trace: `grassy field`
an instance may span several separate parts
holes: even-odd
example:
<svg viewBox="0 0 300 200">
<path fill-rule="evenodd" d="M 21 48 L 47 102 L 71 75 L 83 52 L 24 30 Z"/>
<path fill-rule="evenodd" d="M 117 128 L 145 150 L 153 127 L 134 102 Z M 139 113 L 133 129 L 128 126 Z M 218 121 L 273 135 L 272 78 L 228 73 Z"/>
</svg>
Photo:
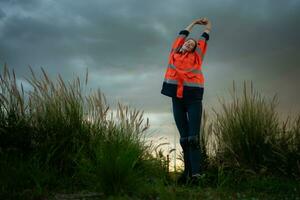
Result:
<svg viewBox="0 0 300 200">
<path fill-rule="evenodd" d="M 204 171 L 198 185 L 178 185 L 177 178 L 181 172 L 169 172 L 167 156 L 158 148 L 160 144 L 146 143 L 144 136 L 150 125 L 148 119 L 143 119 L 143 112 L 119 103 L 114 117 L 104 94 L 98 90 L 85 95 L 88 78 L 88 73 L 83 85 L 79 78 L 67 83 L 59 75 L 56 81 L 50 79 L 42 68 L 42 77 L 37 77 L 31 69 L 31 77 L 26 78 L 33 90 L 24 91 L 23 86 L 17 84 L 15 73 L 5 65 L 0 77 L 0 199 L 300 199 L 300 113 L 295 119 L 287 118 L 284 122 L 280 121 L 276 110 L 277 100 L 276 95 L 270 102 L 253 90 L 253 86 L 244 84 L 243 93 L 238 95 L 234 85 L 231 102 L 221 102 L 222 108 L 209 123 L 205 114 L 201 129 L 201 153 L 204 159 L 202 164 Z M 213 155 L 208 153 L 208 144 L 213 144 Z"/>
</svg>

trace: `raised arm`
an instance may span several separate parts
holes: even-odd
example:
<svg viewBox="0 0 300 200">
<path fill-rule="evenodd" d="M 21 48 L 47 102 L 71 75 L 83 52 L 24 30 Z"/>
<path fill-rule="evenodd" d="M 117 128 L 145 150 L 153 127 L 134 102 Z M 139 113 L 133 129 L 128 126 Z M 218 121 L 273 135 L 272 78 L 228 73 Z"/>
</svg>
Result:
<svg viewBox="0 0 300 200">
<path fill-rule="evenodd" d="M 200 18 L 196 20 L 195 19 L 193 23 L 195 24 L 204 25 L 205 25 L 204 33 L 205 31 L 208 35 L 210 33 L 211 29 L 211 22 L 208 18 L 202 17 L 204 18 Z"/>
<path fill-rule="evenodd" d="M 172 49 L 171 52 L 173 51 L 177 51 L 184 43 L 187 36 L 188 36 L 192 29 L 195 24 L 197 24 L 197 20 L 195 20 L 184 29 L 180 31 L 178 35 L 175 39 L 172 45 Z"/>
<path fill-rule="evenodd" d="M 184 29 L 187 30 L 189 32 L 193 31 L 192 30 L 193 26 L 197 24 L 198 20 L 195 20 Z"/>
<path fill-rule="evenodd" d="M 196 49 L 198 53 L 199 53 L 203 61 L 207 48 L 207 42 L 209 39 L 209 34 L 211 30 L 211 21 L 206 18 L 200 18 L 197 23 L 197 24 L 201 24 L 206 26 L 205 27 L 204 31 L 198 40 L 198 44 Z"/>
<path fill-rule="evenodd" d="M 210 21 L 206 18 L 204 19 L 204 23 L 206 26 L 204 32 L 207 32 L 205 33 L 209 34 L 211 30 L 211 21 Z"/>
</svg>

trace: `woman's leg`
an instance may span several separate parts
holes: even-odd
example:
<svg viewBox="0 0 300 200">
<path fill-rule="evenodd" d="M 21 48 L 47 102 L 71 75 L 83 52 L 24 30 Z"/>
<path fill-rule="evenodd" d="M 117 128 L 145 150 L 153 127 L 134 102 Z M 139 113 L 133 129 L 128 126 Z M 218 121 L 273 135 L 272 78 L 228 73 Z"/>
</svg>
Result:
<svg viewBox="0 0 300 200">
<path fill-rule="evenodd" d="M 191 170 L 192 175 L 200 174 L 201 172 L 201 159 L 200 138 L 200 130 L 202 114 L 202 101 L 198 100 L 196 101 L 190 102 L 187 104 L 188 120 L 189 129 L 188 136 L 189 156 L 189 157 L 191 164 Z"/>
<path fill-rule="evenodd" d="M 184 175 L 186 176 L 190 176 L 191 170 L 189 160 L 188 138 L 188 132 L 189 130 L 187 116 L 187 110 L 183 100 L 175 98 L 172 98 L 173 115 L 175 120 L 176 125 L 180 135 L 180 144 L 182 148 L 183 152 L 184 160 Z"/>
</svg>

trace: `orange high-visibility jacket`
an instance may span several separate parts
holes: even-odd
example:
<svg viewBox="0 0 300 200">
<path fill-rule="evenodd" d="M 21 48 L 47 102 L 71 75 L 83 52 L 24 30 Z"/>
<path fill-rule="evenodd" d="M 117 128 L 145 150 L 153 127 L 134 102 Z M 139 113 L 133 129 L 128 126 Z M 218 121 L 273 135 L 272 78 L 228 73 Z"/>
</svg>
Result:
<svg viewBox="0 0 300 200">
<path fill-rule="evenodd" d="M 209 39 L 209 35 L 205 31 L 197 41 L 197 45 L 194 52 L 189 52 L 181 53 L 177 51 L 181 48 L 185 41 L 187 36 L 189 35 L 189 31 L 185 30 L 181 30 L 173 43 L 169 58 L 168 66 L 166 70 L 162 87 L 161 92 L 164 95 L 171 97 L 183 98 L 188 99 L 202 99 L 204 90 L 204 84 L 205 80 L 202 71 L 202 64 L 207 48 L 207 42 Z"/>
</svg>

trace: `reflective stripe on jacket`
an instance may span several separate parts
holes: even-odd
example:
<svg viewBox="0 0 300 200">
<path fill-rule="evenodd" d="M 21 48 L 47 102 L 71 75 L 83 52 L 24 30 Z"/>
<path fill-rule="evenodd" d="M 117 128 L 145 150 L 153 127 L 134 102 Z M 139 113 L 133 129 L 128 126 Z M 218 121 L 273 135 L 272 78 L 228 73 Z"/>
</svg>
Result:
<svg viewBox="0 0 300 200">
<path fill-rule="evenodd" d="M 194 52 L 179 53 L 179 50 L 185 42 L 186 38 L 190 33 L 186 30 L 182 30 L 172 44 L 172 48 L 169 56 L 169 60 L 167 68 L 165 74 L 162 88 L 161 93 L 167 96 L 180 98 L 195 99 L 202 99 L 204 90 L 204 76 L 202 72 L 202 62 L 207 49 L 207 42 L 209 39 L 209 35 L 205 32 L 201 35 L 197 42 L 196 48 Z"/>
</svg>

